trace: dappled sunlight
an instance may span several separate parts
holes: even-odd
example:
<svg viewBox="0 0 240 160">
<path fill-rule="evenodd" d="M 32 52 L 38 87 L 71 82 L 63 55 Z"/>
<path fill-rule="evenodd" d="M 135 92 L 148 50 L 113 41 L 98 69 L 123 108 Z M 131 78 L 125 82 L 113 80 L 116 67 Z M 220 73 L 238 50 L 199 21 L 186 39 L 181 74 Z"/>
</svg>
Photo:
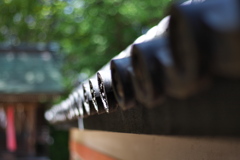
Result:
<svg viewBox="0 0 240 160">
<path fill-rule="evenodd" d="M 122 0 L 27 0 L 23 1 L 13 0 L 3 0 L 0 4 L 0 104 L 0 132 L 5 143 L 0 144 L 0 160 L 3 156 L 12 158 L 36 155 L 48 159 L 46 155 L 50 155 L 52 159 L 59 160 L 68 157 L 67 148 L 67 132 L 53 128 L 49 128 L 47 123 L 44 119 L 44 111 L 54 103 L 58 103 L 65 99 L 72 90 L 88 77 L 92 75 L 112 58 L 123 50 L 138 37 L 162 19 L 166 11 L 169 4 L 168 0 L 155 1 L 155 0 L 144 1 L 132 0 L 128 1 Z M 57 109 L 52 112 L 47 112 L 45 116 L 47 120 L 62 121 L 66 119 L 65 113 L 61 113 L 56 117 L 53 115 L 59 111 Z M 79 111 L 73 107 L 67 118 L 77 115 L 83 114 L 84 110 Z M 73 94 L 70 101 L 64 101 L 60 108 L 64 110 L 65 105 L 71 105 L 77 94 Z M 51 134 L 55 134 L 52 140 Z M 58 145 L 58 143 L 64 143 L 64 145 Z M 1 150 L 4 150 L 3 155 Z M 88 110 L 89 113 L 93 111 Z"/>
</svg>

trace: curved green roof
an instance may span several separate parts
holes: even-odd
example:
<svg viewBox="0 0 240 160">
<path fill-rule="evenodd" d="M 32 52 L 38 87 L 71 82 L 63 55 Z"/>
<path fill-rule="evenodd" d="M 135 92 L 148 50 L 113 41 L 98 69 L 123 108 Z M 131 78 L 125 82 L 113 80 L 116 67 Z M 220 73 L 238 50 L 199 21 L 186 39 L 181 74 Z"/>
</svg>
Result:
<svg viewBox="0 0 240 160">
<path fill-rule="evenodd" d="M 47 51 L 41 51 L 43 52 L 35 51 L 17 51 L 12 50 L 8 51 L 0 51 L 0 94 L 10 94 L 33 93 L 58 93 L 63 91 L 62 81 L 62 77 L 61 77 L 59 64 L 55 56 L 51 53 Z"/>
</svg>

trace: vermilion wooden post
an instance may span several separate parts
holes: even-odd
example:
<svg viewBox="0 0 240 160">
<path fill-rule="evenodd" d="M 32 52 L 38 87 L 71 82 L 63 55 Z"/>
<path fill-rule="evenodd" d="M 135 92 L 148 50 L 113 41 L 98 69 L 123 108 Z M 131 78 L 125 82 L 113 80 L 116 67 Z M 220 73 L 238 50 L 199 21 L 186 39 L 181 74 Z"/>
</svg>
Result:
<svg viewBox="0 0 240 160">
<path fill-rule="evenodd" d="M 10 106 L 7 109 L 7 127 L 6 131 L 7 143 L 7 149 L 12 152 L 16 151 L 17 147 L 16 140 L 15 128 L 14 121 L 14 107 Z"/>
</svg>

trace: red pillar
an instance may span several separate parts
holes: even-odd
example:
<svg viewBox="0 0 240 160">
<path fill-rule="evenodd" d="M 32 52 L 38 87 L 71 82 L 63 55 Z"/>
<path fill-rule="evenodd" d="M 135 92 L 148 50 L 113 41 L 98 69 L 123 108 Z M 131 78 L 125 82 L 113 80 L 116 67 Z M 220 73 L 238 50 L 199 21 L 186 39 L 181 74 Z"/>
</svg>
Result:
<svg viewBox="0 0 240 160">
<path fill-rule="evenodd" d="M 17 148 L 16 139 L 15 127 L 14 122 L 14 107 L 10 106 L 8 107 L 7 108 L 7 126 L 6 131 L 7 145 L 7 149 L 12 152 L 16 151 Z"/>
</svg>

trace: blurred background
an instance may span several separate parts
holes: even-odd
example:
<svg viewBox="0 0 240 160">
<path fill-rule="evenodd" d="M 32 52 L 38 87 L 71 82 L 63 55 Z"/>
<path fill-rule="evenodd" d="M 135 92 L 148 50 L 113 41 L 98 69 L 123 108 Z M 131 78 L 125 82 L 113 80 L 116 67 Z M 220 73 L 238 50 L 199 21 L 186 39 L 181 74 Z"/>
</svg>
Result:
<svg viewBox="0 0 240 160">
<path fill-rule="evenodd" d="M 90 76 L 105 64 L 115 55 L 121 52 L 138 37 L 143 34 L 150 28 L 157 24 L 166 15 L 168 6 L 171 0 L 147 0 L 143 1 L 135 0 L 26 0 L 22 1 L 16 0 L 2 0 L 0 3 L 0 110 L 0 159 L 16 159 L 16 157 L 32 157 L 31 160 L 38 159 L 64 160 L 68 159 L 68 131 L 51 126 L 45 121 L 43 115 L 45 110 L 53 104 L 61 101 L 82 80 Z"/>
</svg>

